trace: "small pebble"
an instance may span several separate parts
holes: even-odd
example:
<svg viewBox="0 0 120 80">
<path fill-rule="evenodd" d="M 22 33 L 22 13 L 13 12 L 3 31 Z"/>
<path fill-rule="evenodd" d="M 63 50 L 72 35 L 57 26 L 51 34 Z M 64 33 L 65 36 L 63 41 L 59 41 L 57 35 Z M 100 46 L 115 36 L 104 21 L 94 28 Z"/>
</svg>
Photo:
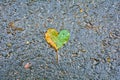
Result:
<svg viewBox="0 0 120 80">
<path fill-rule="evenodd" d="M 28 41 L 26 41 L 27 46 L 29 44 L 31 43 Z"/>
<path fill-rule="evenodd" d="M 107 62 L 111 62 L 111 61 L 110 57 L 107 57 Z"/>
<path fill-rule="evenodd" d="M 81 14 L 83 11 L 83 9 L 80 9 Z"/>
<path fill-rule="evenodd" d="M 87 51 L 84 49 L 80 49 L 80 51 L 85 53 Z"/>
<path fill-rule="evenodd" d="M 77 57 L 78 55 L 78 53 L 72 53 L 72 57 Z"/>
<path fill-rule="evenodd" d="M 9 47 L 11 47 L 13 45 L 10 43 L 5 44 Z"/>
<path fill-rule="evenodd" d="M 26 63 L 24 67 L 25 69 L 29 69 L 32 65 L 31 63 Z"/>
</svg>

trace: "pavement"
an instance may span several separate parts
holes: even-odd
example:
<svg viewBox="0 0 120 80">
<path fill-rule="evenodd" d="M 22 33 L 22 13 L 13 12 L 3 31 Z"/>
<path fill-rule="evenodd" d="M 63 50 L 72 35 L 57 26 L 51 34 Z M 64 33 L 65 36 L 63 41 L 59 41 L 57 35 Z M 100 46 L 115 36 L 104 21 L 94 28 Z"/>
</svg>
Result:
<svg viewBox="0 0 120 80">
<path fill-rule="evenodd" d="M 120 0 L 0 0 L 0 80 L 120 80 Z M 70 38 L 67 44 L 58 50 L 58 64 L 56 61 L 56 53 L 54 49 L 47 43 L 44 37 L 46 31 L 50 28 L 55 28 L 59 32 L 64 29 L 68 30 L 70 33 Z"/>
</svg>

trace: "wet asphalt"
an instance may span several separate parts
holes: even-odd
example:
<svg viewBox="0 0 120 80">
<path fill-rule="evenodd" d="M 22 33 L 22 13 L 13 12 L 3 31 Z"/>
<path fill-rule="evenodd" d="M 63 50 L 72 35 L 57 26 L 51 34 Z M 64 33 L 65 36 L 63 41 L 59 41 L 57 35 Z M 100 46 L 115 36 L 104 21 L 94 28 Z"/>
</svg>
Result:
<svg viewBox="0 0 120 80">
<path fill-rule="evenodd" d="M 120 0 L 0 0 L 0 80 L 120 80 Z M 70 33 L 70 38 L 67 44 L 60 48 L 58 52 L 59 55 L 57 64 L 56 59 L 56 53 L 54 49 L 47 43 L 44 37 L 46 31 L 50 28 L 55 28 L 59 32 L 64 29 L 68 30 Z"/>
</svg>

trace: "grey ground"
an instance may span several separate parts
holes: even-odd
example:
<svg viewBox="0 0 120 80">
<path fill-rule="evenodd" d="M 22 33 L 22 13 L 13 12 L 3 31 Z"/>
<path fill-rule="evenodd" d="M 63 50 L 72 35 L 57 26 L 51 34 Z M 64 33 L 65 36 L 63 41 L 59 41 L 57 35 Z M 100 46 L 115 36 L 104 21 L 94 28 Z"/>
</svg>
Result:
<svg viewBox="0 0 120 80">
<path fill-rule="evenodd" d="M 0 0 L 0 80 L 120 80 L 120 0 L 38 0 Z M 55 59 L 56 53 L 53 48 L 51 48 L 44 38 L 44 35 L 48 28 L 55 28 L 58 32 L 63 29 L 68 29 L 71 35 L 70 39 L 67 44 L 58 51 L 59 57 L 59 63 L 57 64 Z M 10 22 L 13 22 L 17 28 L 23 29 L 25 30 L 14 30 L 9 26 Z M 27 62 L 33 64 L 29 69 L 25 69 L 24 67 Z"/>
</svg>

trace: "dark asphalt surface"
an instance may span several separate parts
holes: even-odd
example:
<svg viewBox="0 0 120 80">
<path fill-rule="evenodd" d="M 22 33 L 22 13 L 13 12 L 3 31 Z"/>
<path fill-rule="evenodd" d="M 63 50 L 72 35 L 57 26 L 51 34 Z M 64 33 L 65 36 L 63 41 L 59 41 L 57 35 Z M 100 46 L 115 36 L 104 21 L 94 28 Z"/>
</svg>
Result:
<svg viewBox="0 0 120 80">
<path fill-rule="evenodd" d="M 120 80 L 120 0 L 0 0 L 0 80 Z M 55 57 L 56 57 L 56 53 L 53 48 L 50 47 L 47 43 L 44 37 L 45 33 L 48 28 L 55 28 L 59 32 L 63 29 L 67 29 L 70 33 L 70 39 L 67 44 L 58 51 L 59 57 L 59 61 L 57 64 Z M 26 69 L 25 66 L 28 62 L 32 65 Z"/>
</svg>

